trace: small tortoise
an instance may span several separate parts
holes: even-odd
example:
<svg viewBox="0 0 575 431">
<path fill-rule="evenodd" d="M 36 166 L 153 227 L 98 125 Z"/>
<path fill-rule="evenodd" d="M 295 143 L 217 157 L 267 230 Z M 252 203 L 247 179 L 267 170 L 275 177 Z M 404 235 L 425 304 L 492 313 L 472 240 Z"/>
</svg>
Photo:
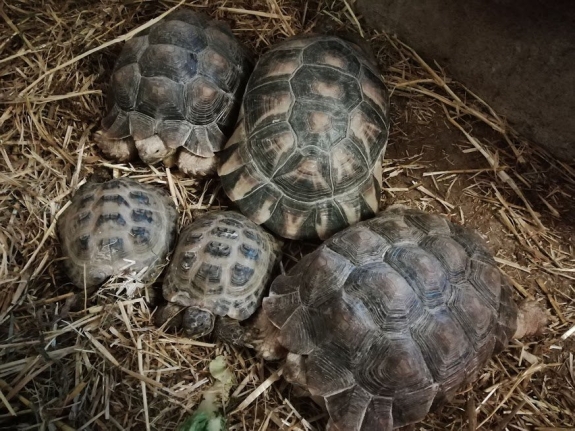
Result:
<svg viewBox="0 0 575 431">
<path fill-rule="evenodd" d="M 512 298 L 512 289 L 501 273 L 483 240 L 471 230 L 449 222 L 445 217 L 394 205 L 371 220 L 361 222 L 334 235 L 313 252 L 305 256 L 285 275 L 281 275 L 272 282 L 269 296 L 263 299 L 262 311 L 255 316 L 256 330 L 249 331 L 264 358 L 277 359 L 287 354 L 284 376 L 324 404 L 330 416 L 328 431 L 386 431 L 421 421 L 429 411 L 445 403 L 466 383 L 472 381 L 493 354 L 504 349 L 510 339 L 535 334 L 546 324 L 545 312 L 530 301 L 518 308 Z"/>
<path fill-rule="evenodd" d="M 179 168 L 185 172 L 200 175 L 215 173 L 215 154 L 222 149 L 236 122 L 245 86 L 254 64 L 251 55 L 237 40 L 225 24 L 216 20 L 208 21 L 207 17 L 186 8 L 172 13 L 165 18 L 126 42 L 113 70 L 108 97 L 109 112 L 102 122 L 102 130 L 96 134 L 98 144 L 106 156 L 121 161 L 131 160 L 137 153 L 144 162 L 152 164 L 163 160 L 168 163 L 176 157 Z"/>
<path fill-rule="evenodd" d="M 175 244 L 177 229 L 177 211 L 172 200 L 162 189 L 127 178 L 120 178 L 102 182 L 89 181 L 80 187 L 73 197 L 71 204 L 58 219 L 57 228 L 68 274 L 73 283 L 80 287 L 94 287 L 114 276 L 125 276 L 141 282 L 152 283 L 161 272 L 164 266 L 168 263 L 167 259 Z"/>
<path fill-rule="evenodd" d="M 211 333 L 215 324 L 222 320 L 243 321 L 252 315 L 260 305 L 266 287 L 271 279 L 272 272 L 281 255 L 279 244 L 273 236 L 241 214 L 233 211 L 217 211 L 205 214 L 182 230 L 163 284 L 163 296 L 170 303 L 166 306 L 159 308 L 157 315 L 157 323 L 161 324 L 170 319 L 170 326 L 183 326 L 188 336 L 197 337 Z"/>
<path fill-rule="evenodd" d="M 367 49 L 346 38 L 328 35 L 299 35 L 275 45 L 259 59 L 248 82 L 236 129 L 222 153 L 222 163 L 218 169 L 224 190 L 230 199 L 236 202 L 241 212 L 257 223 L 262 224 L 278 235 L 292 239 L 325 239 L 334 233 L 360 220 L 371 217 L 378 211 L 382 177 L 381 164 L 389 131 L 389 97 L 373 58 Z"/>
</svg>

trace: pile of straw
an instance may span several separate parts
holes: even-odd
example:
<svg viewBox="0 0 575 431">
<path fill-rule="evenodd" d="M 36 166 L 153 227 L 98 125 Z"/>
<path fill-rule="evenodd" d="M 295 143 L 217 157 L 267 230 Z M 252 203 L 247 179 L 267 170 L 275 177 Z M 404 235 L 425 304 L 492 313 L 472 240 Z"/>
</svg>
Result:
<svg viewBox="0 0 575 431">
<path fill-rule="evenodd" d="M 214 340 L 194 341 L 154 328 L 149 298 L 158 293 L 154 288 L 133 297 L 112 281 L 88 298 L 71 285 L 63 273 L 54 224 L 75 190 L 93 170 L 102 167 L 167 189 L 178 204 L 182 224 L 187 224 L 198 210 L 225 208 L 227 203 L 216 180 L 201 182 L 160 166 L 115 164 L 99 155 L 92 137 L 104 112 L 103 94 L 122 41 L 171 8 L 182 7 L 182 2 L 117 1 L 112 0 L 65 2 L 50 0 L 35 2 L 13 0 L 0 4 L 0 80 L 0 382 L 0 426 L 4 429 L 78 430 L 83 429 L 174 429 L 197 405 L 201 391 L 211 383 L 206 365 L 219 354 L 224 355 L 238 380 L 227 408 L 231 430 L 321 430 L 327 419 L 320 409 L 295 395 L 274 364 L 264 363 L 248 350 L 237 350 Z M 392 93 L 393 125 L 385 167 L 384 204 L 399 202 L 442 213 L 479 230 L 491 244 L 503 271 L 512 279 L 517 299 L 537 298 L 549 311 L 552 320 L 545 337 L 513 343 L 504 353 L 492 359 L 475 384 L 464 389 L 444 410 L 429 416 L 419 429 L 562 430 L 575 428 L 575 379 L 573 354 L 575 343 L 575 269 L 573 200 L 575 196 L 575 170 L 521 139 L 490 107 L 463 86 L 449 79 L 436 64 L 427 63 L 408 47 L 392 37 L 369 30 L 347 1 L 243 0 L 187 1 L 186 5 L 228 22 L 236 35 L 259 55 L 275 42 L 295 34 L 329 27 L 357 32 L 369 40 L 380 61 L 382 74 Z M 301 258 L 300 245 L 287 242 L 285 266 Z M 457 164 L 450 167 L 450 157 L 457 157 Z"/>
</svg>

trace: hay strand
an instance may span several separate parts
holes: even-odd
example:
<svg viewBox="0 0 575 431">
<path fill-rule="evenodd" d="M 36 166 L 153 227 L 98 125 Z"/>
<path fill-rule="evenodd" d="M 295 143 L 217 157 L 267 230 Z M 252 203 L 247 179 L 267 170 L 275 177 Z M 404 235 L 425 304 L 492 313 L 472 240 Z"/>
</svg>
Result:
<svg viewBox="0 0 575 431">
<path fill-rule="evenodd" d="M 391 92 L 393 126 L 383 165 L 382 207 L 395 202 L 441 213 L 478 230 L 495 253 L 497 262 L 515 290 L 516 299 L 536 299 L 546 306 L 552 321 L 544 337 L 512 342 L 507 351 L 493 358 L 474 384 L 422 424 L 424 429 L 567 429 L 575 427 L 575 376 L 573 352 L 575 329 L 575 260 L 572 200 L 575 195 L 575 167 L 559 161 L 522 139 L 487 103 L 396 38 L 370 29 L 354 11 L 353 2 L 263 0 L 179 1 L 84 2 L 80 8 L 51 0 L 39 3 L 16 0 L 2 3 L 0 34 L 2 89 L 0 93 L 0 208 L 0 424 L 28 423 L 30 428 L 59 429 L 176 429 L 183 418 L 195 409 L 210 381 L 207 364 L 218 355 L 225 353 L 239 383 L 232 390 L 232 406 L 227 413 L 230 429 L 271 430 L 322 430 L 327 415 L 307 400 L 295 397 L 275 364 L 263 364 L 252 351 L 235 349 L 213 339 L 192 340 L 153 323 L 154 304 L 161 282 L 129 296 L 125 285 L 111 281 L 92 293 L 72 286 L 63 272 L 55 226 L 73 193 L 95 169 L 106 168 L 116 177 L 125 176 L 156 185 L 169 192 L 181 215 L 180 228 L 193 219 L 197 212 L 229 207 L 217 179 L 203 181 L 183 176 L 177 169 L 133 163 L 115 163 L 102 157 L 90 136 L 105 112 L 103 96 L 114 59 L 124 42 L 179 7 L 190 6 L 227 22 L 234 33 L 258 55 L 288 36 L 330 27 L 364 36 L 378 56 L 381 72 Z M 286 241 L 281 269 L 287 270 L 313 246 Z"/>
</svg>

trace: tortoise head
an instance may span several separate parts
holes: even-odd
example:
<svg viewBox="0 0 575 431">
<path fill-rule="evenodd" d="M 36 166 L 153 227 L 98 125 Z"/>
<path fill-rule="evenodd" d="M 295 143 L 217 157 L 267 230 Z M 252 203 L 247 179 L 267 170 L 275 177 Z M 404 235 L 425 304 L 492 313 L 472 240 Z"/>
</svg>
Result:
<svg viewBox="0 0 575 431">
<path fill-rule="evenodd" d="M 214 327 L 215 317 L 213 313 L 205 309 L 194 306 L 190 306 L 185 311 L 183 317 L 183 327 L 186 334 L 194 339 L 211 333 Z"/>
</svg>

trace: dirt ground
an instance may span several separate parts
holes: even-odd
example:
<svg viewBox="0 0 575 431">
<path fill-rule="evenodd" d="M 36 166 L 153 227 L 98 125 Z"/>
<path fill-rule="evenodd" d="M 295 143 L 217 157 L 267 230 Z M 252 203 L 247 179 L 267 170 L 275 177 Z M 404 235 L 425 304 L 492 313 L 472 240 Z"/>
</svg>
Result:
<svg viewBox="0 0 575 431">
<path fill-rule="evenodd" d="M 58 213 L 81 182 L 98 167 L 167 189 L 178 203 L 182 225 L 187 224 L 198 210 L 224 208 L 229 205 L 216 178 L 205 182 L 182 176 L 177 170 L 134 164 L 114 164 L 100 155 L 91 138 L 103 114 L 105 88 L 122 42 L 109 43 L 174 6 L 179 2 L 87 1 L 69 3 L 43 2 L 41 6 L 11 0 L 0 6 L 0 81 L 0 226 L 0 429 L 133 429 L 173 430 L 197 405 L 201 392 L 209 383 L 208 363 L 218 355 L 224 355 L 238 380 L 228 406 L 230 430 L 322 430 L 327 418 L 311 401 L 299 398 L 277 373 L 278 365 L 263 362 L 250 351 L 236 349 L 213 340 L 190 341 L 179 334 L 157 330 L 152 323 L 153 303 L 140 297 L 130 298 L 112 282 L 86 299 L 65 278 L 54 228 Z M 229 23 L 237 36 L 259 54 L 271 44 L 293 34 L 326 26 L 363 33 L 377 54 L 383 76 L 391 93 L 393 125 L 385 157 L 382 207 L 398 202 L 440 213 L 477 230 L 487 240 L 505 274 L 513 281 L 516 300 L 536 299 L 548 310 L 551 321 L 546 335 L 512 343 L 506 351 L 493 358 L 474 384 L 464 388 L 450 404 L 415 427 L 422 430 L 575 430 L 574 314 L 575 241 L 575 166 L 564 165 L 520 137 L 499 116 L 432 62 L 425 62 L 397 40 L 371 31 L 343 2 L 233 1 L 185 2 Z M 315 245 L 286 241 L 286 269 Z"/>
</svg>

